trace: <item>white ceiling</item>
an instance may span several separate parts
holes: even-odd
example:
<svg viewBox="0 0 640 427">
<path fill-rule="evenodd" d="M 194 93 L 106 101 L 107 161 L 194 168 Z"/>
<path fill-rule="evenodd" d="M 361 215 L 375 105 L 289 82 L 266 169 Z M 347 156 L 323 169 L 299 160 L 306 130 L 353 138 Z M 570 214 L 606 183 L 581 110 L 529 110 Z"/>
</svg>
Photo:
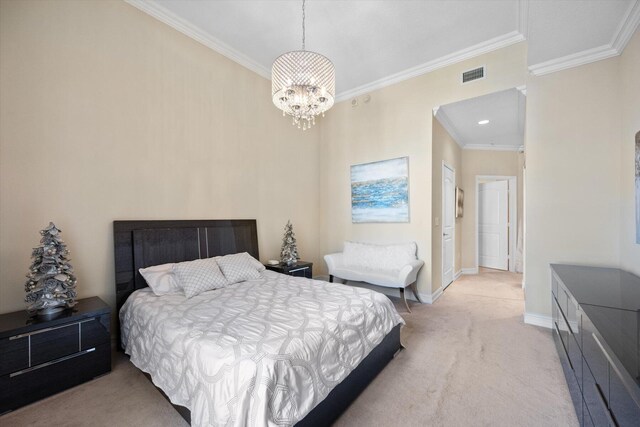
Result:
<svg viewBox="0 0 640 427">
<path fill-rule="evenodd" d="M 524 142 L 525 96 L 516 88 L 442 106 L 436 110 L 436 117 L 454 139 L 462 148 L 469 149 L 504 150 L 517 150 L 523 148 Z M 477 123 L 482 120 L 489 120 L 488 124 L 481 125 Z"/>
<path fill-rule="evenodd" d="M 493 50 L 528 39 L 529 64 L 532 72 L 542 74 L 620 54 L 640 21 L 640 0 L 455 0 L 361 0 L 357 1 L 307 0 L 307 49 L 316 51 L 330 58 L 336 67 L 338 101 Z M 301 48 L 301 1 L 283 0 L 126 0 L 131 4 L 269 79 L 272 61 L 283 52 Z"/>
</svg>

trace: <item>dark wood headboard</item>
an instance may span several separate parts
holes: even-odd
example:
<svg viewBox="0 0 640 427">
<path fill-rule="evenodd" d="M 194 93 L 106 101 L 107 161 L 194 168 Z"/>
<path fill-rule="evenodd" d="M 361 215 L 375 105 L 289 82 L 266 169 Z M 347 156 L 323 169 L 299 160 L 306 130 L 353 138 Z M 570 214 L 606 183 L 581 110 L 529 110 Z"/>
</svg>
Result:
<svg viewBox="0 0 640 427">
<path fill-rule="evenodd" d="M 122 306 L 132 292 L 148 286 L 137 269 L 160 264 L 187 261 L 242 252 L 247 252 L 255 258 L 259 258 L 256 220 L 144 220 L 142 221 L 114 221 L 115 268 L 117 317 Z"/>
</svg>

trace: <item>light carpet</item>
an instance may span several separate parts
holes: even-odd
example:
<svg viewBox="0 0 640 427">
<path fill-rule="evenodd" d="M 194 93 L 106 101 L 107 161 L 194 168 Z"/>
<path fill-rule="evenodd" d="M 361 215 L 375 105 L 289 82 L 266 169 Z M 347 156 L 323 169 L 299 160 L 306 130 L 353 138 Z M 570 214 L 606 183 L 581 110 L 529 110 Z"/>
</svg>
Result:
<svg viewBox="0 0 640 427">
<path fill-rule="evenodd" d="M 406 347 L 356 400 L 337 422 L 336 426 L 578 426 L 578 424 L 550 331 L 523 323 L 524 302 L 520 274 L 482 270 L 478 275 L 464 276 L 449 287 L 434 305 L 412 304 L 412 314 L 406 313 L 399 301 L 394 301 L 407 324 L 402 333 L 402 341 Z M 0 426 L 185 426 L 185 422 L 143 375 L 121 353 L 114 355 L 113 373 L 0 417 Z"/>
</svg>

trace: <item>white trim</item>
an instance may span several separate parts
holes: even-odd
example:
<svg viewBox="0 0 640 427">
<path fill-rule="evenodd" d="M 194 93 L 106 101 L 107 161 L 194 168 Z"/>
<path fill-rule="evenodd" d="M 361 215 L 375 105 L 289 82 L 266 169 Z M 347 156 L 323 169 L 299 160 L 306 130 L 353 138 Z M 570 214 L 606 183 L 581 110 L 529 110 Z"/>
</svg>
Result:
<svg viewBox="0 0 640 427">
<path fill-rule="evenodd" d="M 594 48 L 562 57 L 529 66 L 529 71 L 536 76 L 540 76 L 559 71 L 579 66 L 613 57 L 619 55 L 619 52 L 614 49 L 609 45 L 605 45 Z"/>
<path fill-rule="evenodd" d="M 527 90 L 526 85 L 520 85 L 522 86 L 517 86 L 516 89 L 517 90 L 523 94 L 525 97 L 527 94 Z"/>
<path fill-rule="evenodd" d="M 529 71 L 534 75 L 539 76 L 579 66 L 620 55 L 628 43 L 640 23 L 640 0 L 636 0 L 635 2 L 631 3 L 612 38 L 610 43 L 562 57 L 529 66 Z"/>
<path fill-rule="evenodd" d="M 437 290 L 430 294 L 427 294 L 419 293 L 419 295 L 423 302 L 427 304 L 431 304 L 435 303 L 437 299 L 441 297 L 443 293 L 443 288 L 441 287 L 437 289 Z"/>
<path fill-rule="evenodd" d="M 500 49 L 525 40 L 524 36 L 517 31 L 513 31 L 508 33 L 453 53 L 388 76 L 343 92 L 337 94 L 335 102 L 339 102 L 392 85 L 411 78 L 426 74 L 435 70 L 469 59 Z"/>
<path fill-rule="evenodd" d="M 462 149 L 467 150 L 474 150 L 495 151 L 519 151 L 522 146 L 512 146 L 502 145 L 480 144 L 467 144 L 463 146 L 462 145 Z"/>
<path fill-rule="evenodd" d="M 508 206 L 509 216 L 509 236 L 508 271 L 515 272 L 515 255 L 517 247 L 517 176 L 498 176 L 476 175 L 475 184 L 475 240 L 476 252 L 475 256 L 476 268 L 479 268 L 479 236 L 479 199 L 478 197 L 480 181 L 491 181 L 508 180 L 508 188 L 509 202 Z"/>
<path fill-rule="evenodd" d="M 522 34 L 524 38 L 528 38 L 529 4 L 529 0 L 519 0 L 518 9 L 518 31 Z"/>
<path fill-rule="evenodd" d="M 466 275 L 475 275 L 479 273 L 479 271 L 478 267 L 474 267 L 476 268 L 462 268 L 461 270 L 461 274 Z"/>
<path fill-rule="evenodd" d="M 271 79 L 271 70 L 266 68 L 239 51 L 209 34 L 200 28 L 182 18 L 155 2 L 144 0 L 124 0 L 130 5 L 144 12 L 196 41 L 267 79 Z"/>
<path fill-rule="evenodd" d="M 524 323 L 526 324 L 543 327 L 545 328 L 552 329 L 553 325 L 552 317 L 533 313 L 529 313 L 525 312 L 524 315 Z"/>
<path fill-rule="evenodd" d="M 456 233 L 456 217 L 455 219 L 456 203 L 455 191 L 456 185 L 456 169 L 450 166 L 442 159 L 441 180 L 441 193 L 442 217 L 440 222 L 441 238 L 441 289 L 446 289 L 449 285 L 455 281 L 455 259 L 456 249 L 455 245 Z M 452 263 L 452 282 L 445 284 L 444 281 L 444 265 L 445 261 L 444 252 L 444 231 L 445 211 L 446 211 L 444 202 L 445 196 L 444 188 L 445 186 L 445 168 L 450 170 L 453 175 L 453 187 L 454 193 L 453 200 L 454 206 L 453 215 L 454 213 L 453 221 L 452 244 L 453 248 L 452 253 L 453 258 Z"/>
<path fill-rule="evenodd" d="M 640 24 L 640 0 L 636 0 L 635 3 L 631 3 L 617 29 L 610 44 L 620 54 L 622 53 L 636 30 Z"/>
<path fill-rule="evenodd" d="M 458 280 L 462 274 L 462 270 L 458 270 L 455 274 L 454 277 L 454 281 Z"/>
<path fill-rule="evenodd" d="M 455 128 L 442 108 L 439 106 L 434 108 L 434 116 L 440 123 L 445 129 L 460 148 L 464 148 L 464 143 L 463 145 L 462 140 L 456 132 Z"/>
</svg>

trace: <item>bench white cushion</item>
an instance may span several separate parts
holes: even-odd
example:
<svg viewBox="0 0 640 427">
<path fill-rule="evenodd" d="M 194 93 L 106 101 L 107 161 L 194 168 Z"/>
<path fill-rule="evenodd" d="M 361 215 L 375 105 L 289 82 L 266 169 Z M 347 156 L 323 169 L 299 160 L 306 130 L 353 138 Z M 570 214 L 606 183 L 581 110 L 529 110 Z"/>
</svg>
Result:
<svg viewBox="0 0 640 427">
<path fill-rule="evenodd" d="M 398 271 L 407 264 L 416 259 L 417 246 L 414 242 L 398 244 L 381 245 L 346 241 L 344 244 L 343 256 L 345 265 L 356 267 L 360 267 L 373 270 Z"/>
<path fill-rule="evenodd" d="M 396 288 L 405 288 L 416 281 L 418 272 L 425 262 L 416 258 L 417 245 L 412 243 L 385 245 L 378 245 L 354 242 L 345 242 L 344 252 L 325 255 L 325 260 L 331 275 L 344 280 L 365 282 L 380 286 Z"/>
</svg>

